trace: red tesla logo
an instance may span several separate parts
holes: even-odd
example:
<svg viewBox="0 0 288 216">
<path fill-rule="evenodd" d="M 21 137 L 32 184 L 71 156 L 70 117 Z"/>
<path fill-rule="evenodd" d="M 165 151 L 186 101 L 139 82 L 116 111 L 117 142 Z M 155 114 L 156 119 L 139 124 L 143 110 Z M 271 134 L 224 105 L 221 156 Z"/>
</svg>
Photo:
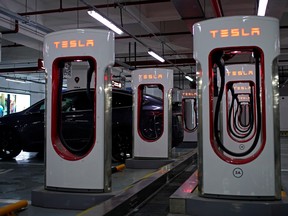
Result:
<svg viewBox="0 0 288 216">
<path fill-rule="evenodd" d="M 70 40 L 56 41 L 52 43 L 54 44 L 56 49 L 63 48 L 63 49 L 66 48 L 77 48 L 90 47 L 94 47 L 94 40 L 90 39 L 86 39 L 88 40 Z"/>
<path fill-rule="evenodd" d="M 238 37 L 243 37 L 256 36 L 260 36 L 261 34 L 260 28 L 258 27 L 253 27 L 248 29 L 242 28 L 238 28 L 224 29 L 214 30 L 210 30 L 210 35 L 211 33 L 212 38 L 221 38 Z"/>
</svg>

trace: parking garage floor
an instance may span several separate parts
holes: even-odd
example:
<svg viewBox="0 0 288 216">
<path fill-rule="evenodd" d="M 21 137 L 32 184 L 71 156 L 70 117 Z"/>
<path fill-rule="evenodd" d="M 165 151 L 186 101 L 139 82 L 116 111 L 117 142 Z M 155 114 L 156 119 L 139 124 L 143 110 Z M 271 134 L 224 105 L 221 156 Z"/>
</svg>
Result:
<svg viewBox="0 0 288 216">
<path fill-rule="evenodd" d="M 31 191 L 36 188 L 40 187 L 44 185 L 44 180 L 45 166 L 43 156 L 33 153 L 28 153 L 22 152 L 15 160 L 3 161 L 0 160 L 0 207 L 23 199 L 28 200 L 29 204 L 27 208 L 17 214 L 23 216 L 44 215 L 42 216 L 57 215 L 65 216 L 76 215 L 84 215 L 82 210 L 68 210 L 44 208 L 36 207 L 31 205 Z M 173 193 L 175 186 L 179 185 L 180 178 L 178 178 L 178 183 L 172 183 L 173 187 L 163 187 L 160 191 L 144 203 L 138 206 L 130 214 L 139 216 L 150 215 L 167 215 L 174 216 L 169 211 L 169 192 Z M 156 171 L 152 169 L 143 169 L 139 170 L 131 169 L 125 169 L 124 171 L 113 174 L 112 181 L 113 190 L 120 190 L 138 181 L 142 178 Z M 281 137 L 281 168 L 282 186 L 287 193 L 288 187 L 288 137 Z M 191 166 L 185 169 L 185 174 L 182 176 L 183 182 L 191 170 Z M 177 149 L 179 155 L 183 154 L 190 150 L 189 148 Z M 151 211 L 151 205 L 153 209 L 158 211 Z"/>
<path fill-rule="evenodd" d="M 18 215 L 24 216 L 29 215 L 68 215 L 75 215 L 82 212 L 84 210 L 69 210 L 53 209 L 36 207 L 31 204 L 31 191 L 44 186 L 44 181 L 45 166 L 43 154 L 31 153 L 23 152 L 13 160 L 0 161 L 1 166 L 0 171 L 0 207 L 22 200 L 28 200 L 29 204 L 28 208 L 18 213 Z M 117 192 L 125 189 L 144 178 L 153 174 L 156 169 L 129 169 L 127 168 L 122 171 L 112 174 L 112 190 L 116 195 Z M 176 158 L 180 156 L 196 150 L 192 148 L 178 148 L 172 150 L 172 158 Z"/>
</svg>

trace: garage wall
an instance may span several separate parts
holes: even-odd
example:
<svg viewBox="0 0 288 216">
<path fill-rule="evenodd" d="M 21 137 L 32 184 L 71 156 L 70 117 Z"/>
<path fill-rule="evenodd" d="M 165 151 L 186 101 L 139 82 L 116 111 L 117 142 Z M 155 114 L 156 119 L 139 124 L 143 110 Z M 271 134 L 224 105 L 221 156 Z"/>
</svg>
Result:
<svg viewBox="0 0 288 216">
<path fill-rule="evenodd" d="M 31 105 L 37 102 L 45 97 L 45 86 L 44 84 L 32 83 L 18 83 L 4 80 L 6 79 L 4 78 L 0 78 L 0 91 L 4 92 L 8 92 L 22 94 L 30 94 L 30 103 Z"/>
</svg>

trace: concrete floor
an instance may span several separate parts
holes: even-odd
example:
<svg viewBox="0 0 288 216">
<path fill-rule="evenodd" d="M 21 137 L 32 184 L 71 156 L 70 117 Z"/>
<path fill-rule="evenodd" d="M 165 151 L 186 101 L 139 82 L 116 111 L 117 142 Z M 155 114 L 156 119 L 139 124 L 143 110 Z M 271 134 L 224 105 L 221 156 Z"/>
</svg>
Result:
<svg viewBox="0 0 288 216">
<path fill-rule="evenodd" d="M 18 213 L 18 215 L 23 216 L 43 215 L 44 216 L 53 215 L 69 216 L 78 214 L 82 212 L 82 210 L 71 210 L 53 209 L 36 207 L 31 205 L 31 191 L 44 185 L 44 179 L 45 167 L 43 155 L 40 155 L 36 153 L 31 153 L 23 152 L 13 160 L 4 161 L 0 161 L 1 166 L 0 171 L 0 207 L 9 204 L 14 203 L 20 200 L 26 200 L 30 203 L 27 209 Z M 123 190 L 146 176 L 148 176 L 153 173 L 157 169 L 129 169 L 127 168 L 122 171 L 112 174 L 112 191 L 116 192 Z M 172 150 L 172 158 L 176 158 L 191 151 L 191 148 L 178 148 Z"/>
<path fill-rule="evenodd" d="M 31 191 L 36 188 L 44 185 L 44 176 L 45 168 L 43 156 L 32 153 L 28 153 L 22 152 L 15 160 L 3 161 L 0 160 L 0 207 L 10 203 L 14 203 L 19 200 L 25 199 L 30 202 L 31 198 Z M 114 185 L 114 190 L 117 190 L 126 187 L 154 170 L 147 169 L 137 170 L 138 171 L 126 169 L 125 171 L 118 173 L 113 177 Z M 20 216 L 32 216 L 41 214 L 43 216 L 53 215 L 54 216 L 58 215 L 65 216 L 76 215 L 82 212 L 77 210 L 67 210 L 55 209 L 41 208 L 29 205 L 27 209 L 19 213 Z M 281 173 L 282 185 L 285 191 L 288 192 L 288 137 L 281 137 Z M 167 212 L 164 212 L 160 215 L 167 215 Z M 124 182 L 120 180 L 124 178 Z"/>
</svg>

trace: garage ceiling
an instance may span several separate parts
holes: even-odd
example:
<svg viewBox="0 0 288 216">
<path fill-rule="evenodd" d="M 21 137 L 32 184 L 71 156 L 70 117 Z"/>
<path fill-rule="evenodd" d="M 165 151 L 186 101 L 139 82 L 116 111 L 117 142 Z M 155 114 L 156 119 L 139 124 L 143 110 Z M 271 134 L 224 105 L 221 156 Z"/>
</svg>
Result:
<svg viewBox="0 0 288 216">
<path fill-rule="evenodd" d="M 157 67 L 173 68 L 178 78 L 183 72 L 193 75 L 193 40 L 191 32 L 192 25 L 197 22 L 217 17 L 220 12 L 222 16 L 251 15 L 257 15 L 258 0 L 144 0 L 22 0 L 0 0 L 0 32 L 2 32 L 2 40 L 0 72 L 21 71 L 37 72 L 37 61 L 42 58 L 42 51 L 43 37 L 49 32 L 69 29 L 82 28 L 107 29 L 87 14 L 88 6 L 94 6 L 105 16 L 124 29 L 128 33 L 120 36 L 116 35 L 115 53 L 117 62 L 115 66 L 124 65 L 128 68 Z M 288 63 L 288 0 L 269 0 L 266 15 L 280 19 L 280 32 L 281 54 L 278 64 L 283 66 L 282 83 L 286 80 L 285 76 Z M 159 54 L 164 56 L 167 61 L 162 64 L 150 57 L 147 53 L 147 47 L 151 48 Z M 215 7 L 213 3 L 218 3 L 219 7 Z M 24 68 L 29 66 L 29 70 Z"/>
</svg>

